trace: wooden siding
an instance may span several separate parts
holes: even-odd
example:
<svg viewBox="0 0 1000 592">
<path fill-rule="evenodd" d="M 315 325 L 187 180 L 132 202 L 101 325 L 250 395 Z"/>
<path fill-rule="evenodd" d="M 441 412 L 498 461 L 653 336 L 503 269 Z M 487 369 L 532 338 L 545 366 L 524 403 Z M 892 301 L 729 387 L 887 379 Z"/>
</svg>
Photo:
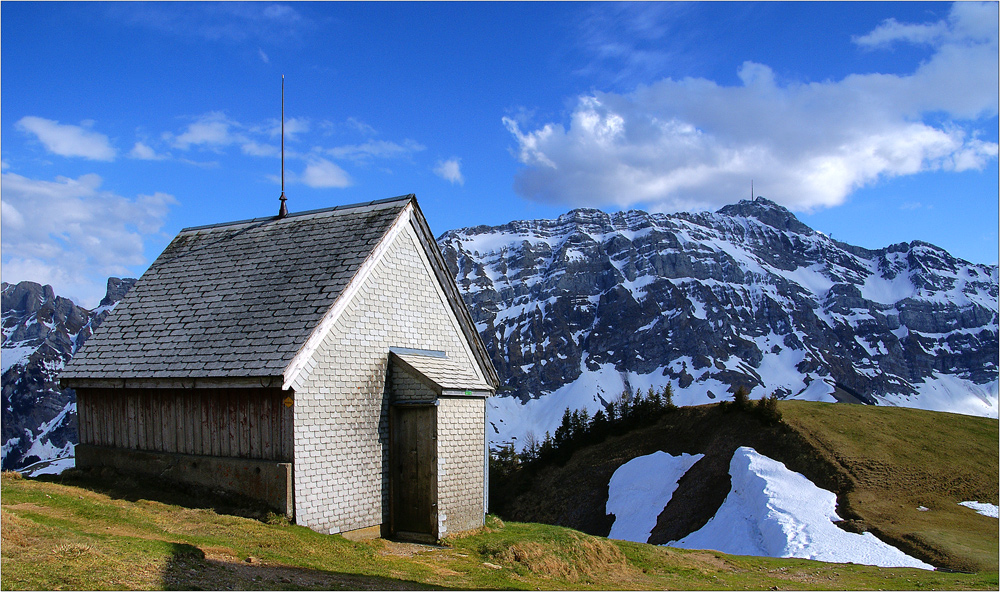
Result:
<svg viewBox="0 0 1000 592">
<path fill-rule="evenodd" d="M 77 392 L 80 443 L 140 450 L 291 462 L 293 458 L 292 425 L 292 408 L 284 405 L 283 401 L 288 393 L 276 388 L 252 389 L 89 389 L 79 388 Z"/>
</svg>

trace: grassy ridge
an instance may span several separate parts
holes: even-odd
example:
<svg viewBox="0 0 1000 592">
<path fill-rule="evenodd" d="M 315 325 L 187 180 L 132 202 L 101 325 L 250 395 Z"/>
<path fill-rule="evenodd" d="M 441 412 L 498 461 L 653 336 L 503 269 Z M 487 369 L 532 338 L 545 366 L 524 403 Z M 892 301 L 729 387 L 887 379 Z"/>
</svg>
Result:
<svg viewBox="0 0 1000 592">
<path fill-rule="evenodd" d="M 821 563 L 809 561 L 727 556 L 713 552 L 680 550 L 604 539 L 565 528 L 536 524 L 503 523 L 492 517 L 483 531 L 447 541 L 446 547 L 431 547 L 382 541 L 351 542 L 339 536 L 323 536 L 303 527 L 220 514 L 141 498 L 137 489 L 131 495 L 114 497 L 79 486 L 19 478 L 7 473 L 2 480 L 2 565 L 0 585 L 4 590 L 29 589 L 410 589 L 441 588 L 476 589 L 906 589 L 997 589 L 997 574 L 958 574 Z"/>
<path fill-rule="evenodd" d="M 515 475 L 499 510 L 503 518 L 563 525 L 598 535 L 607 535 L 613 519 L 605 516 L 608 480 L 617 468 L 630 459 L 660 450 L 676 455 L 687 452 L 706 454 L 680 481 L 670 503 L 660 515 L 649 542 L 662 543 L 675 540 L 703 526 L 723 502 L 731 487 L 727 468 L 735 448 L 747 445 L 805 475 L 818 486 L 838 493 L 838 513 L 854 531 L 868 530 L 916 557 L 942 567 L 964 571 L 998 570 L 998 522 L 956 504 L 969 500 L 998 503 L 998 421 L 992 419 L 910 409 L 789 401 L 778 404 L 784 420 L 779 424 L 764 423 L 752 414 L 713 405 L 683 408 L 665 415 L 655 424 L 577 450 L 564 464 L 539 467 Z"/>
</svg>

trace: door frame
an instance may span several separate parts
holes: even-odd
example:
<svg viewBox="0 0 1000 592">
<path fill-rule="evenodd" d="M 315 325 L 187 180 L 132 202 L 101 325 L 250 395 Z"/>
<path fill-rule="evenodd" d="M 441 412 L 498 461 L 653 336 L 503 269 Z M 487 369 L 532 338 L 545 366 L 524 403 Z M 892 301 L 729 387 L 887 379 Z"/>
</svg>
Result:
<svg viewBox="0 0 1000 592">
<path fill-rule="evenodd" d="M 438 487 L 437 413 L 438 401 L 411 402 L 407 401 L 392 403 L 389 409 L 389 536 L 424 543 L 436 543 L 438 539 Z M 397 427 L 400 420 L 399 415 L 413 409 L 426 409 L 431 408 L 429 432 L 431 436 L 431 448 L 429 493 L 431 502 L 429 520 L 431 532 L 427 533 L 400 531 L 397 527 L 397 495 L 406 490 L 400 487 L 396 477 L 398 464 L 401 460 L 397 449 L 398 439 Z"/>
</svg>

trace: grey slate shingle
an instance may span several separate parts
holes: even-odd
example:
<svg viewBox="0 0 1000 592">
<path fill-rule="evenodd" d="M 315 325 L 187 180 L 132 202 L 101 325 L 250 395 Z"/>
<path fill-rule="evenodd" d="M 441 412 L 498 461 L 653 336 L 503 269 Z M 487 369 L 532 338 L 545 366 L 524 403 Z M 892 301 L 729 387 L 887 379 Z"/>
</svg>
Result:
<svg viewBox="0 0 1000 592">
<path fill-rule="evenodd" d="M 462 365 L 454 361 L 444 357 L 422 355 L 415 353 L 405 353 L 393 351 L 391 355 L 403 362 L 403 366 L 418 372 L 431 381 L 437 386 L 437 390 L 450 389 L 492 390 L 492 387 L 479 379 Z"/>
<path fill-rule="evenodd" d="M 62 372 L 61 378 L 146 378 L 279 376 L 413 196 L 394 199 L 291 215 L 283 219 L 268 218 L 182 230 Z"/>
</svg>

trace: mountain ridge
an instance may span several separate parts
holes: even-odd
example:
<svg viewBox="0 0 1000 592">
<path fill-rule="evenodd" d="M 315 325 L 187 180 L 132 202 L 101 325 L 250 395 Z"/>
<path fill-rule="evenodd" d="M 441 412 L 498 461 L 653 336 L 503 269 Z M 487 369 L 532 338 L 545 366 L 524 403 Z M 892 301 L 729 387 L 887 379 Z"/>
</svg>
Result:
<svg viewBox="0 0 1000 592">
<path fill-rule="evenodd" d="M 651 214 L 636 209 L 611 214 L 591 208 L 574 209 L 552 220 L 529 220 L 445 231 L 437 240 L 503 382 L 497 396 L 489 400 L 492 443 L 519 442 L 555 429 L 565 408 L 597 410 L 625 393 L 673 384 L 679 405 L 694 405 L 727 399 L 738 386 L 746 386 L 754 399 L 774 393 L 786 398 L 909 406 L 997 417 L 998 266 L 974 264 L 951 256 L 942 248 L 917 240 L 872 250 L 837 241 L 806 226 L 784 207 L 759 197 L 728 205 L 715 212 Z M 90 312 L 36 283 L 3 284 L 3 467 L 15 468 L 34 457 L 70 455 L 75 437 L 73 395 L 57 386 L 57 372 L 136 280 L 110 278 L 107 297 Z"/>
<path fill-rule="evenodd" d="M 748 386 L 754 398 L 777 392 L 783 397 L 914 406 L 997 416 L 997 268 L 956 259 L 939 247 L 917 240 L 872 250 L 837 241 L 806 226 L 787 209 L 761 197 L 728 205 L 715 212 L 655 214 L 634 210 L 610 214 L 594 209 L 575 209 L 552 220 L 532 220 L 446 231 L 437 239 L 504 383 L 495 402 L 494 443 L 506 442 L 555 428 L 564 407 L 597 409 L 619 394 L 671 382 L 679 388 L 679 404 L 697 404 L 730 397 L 737 386 Z"/>
<path fill-rule="evenodd" d="M 61 388 L 58 382 L 58 373 L 137 280 L 133 279 L 108 278 L 106 295 L 97 308 L 90 310 L 80 307 L 69 299 L 56 295 L 52 287 L 28 281 L 0 285 L 3 370 L 0 378 L 3 400 L 2 417 L 2 466 L 5 470 L 19 468 L 38 461 L 71 456 L 77 440 L 75 392 Z"/>
</svg>

